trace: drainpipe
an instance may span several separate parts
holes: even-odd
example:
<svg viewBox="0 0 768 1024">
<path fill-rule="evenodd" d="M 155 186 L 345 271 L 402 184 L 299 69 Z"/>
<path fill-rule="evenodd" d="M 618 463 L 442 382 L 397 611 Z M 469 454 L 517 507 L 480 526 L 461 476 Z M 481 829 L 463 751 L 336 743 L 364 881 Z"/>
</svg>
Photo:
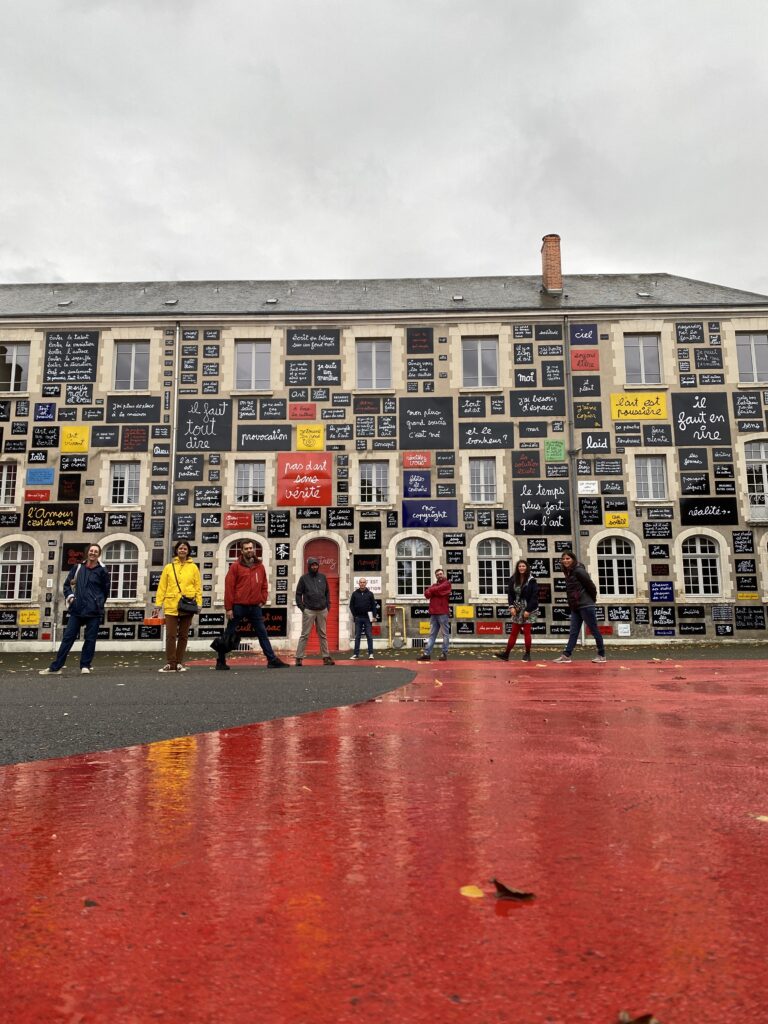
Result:
<svg viewBox="0 0 768 1024">
<path fill-rule="evenodd" d="M 566 411 L 567 425 L 567 449 L 569 468 L 569 488 L 571 509 L 573 540 L 573 549 L 578 561 L 581 561 L 580 552 L 580 533 L 577 520 L 578 510 L 578 493 L 576 467 L 576 463 L 581 451 L 581 447 L 576 447 L 575 432 L 573 416 L 573 387 L 569 343 L 569 318 L 566 314 L 563 319 L 564 350 L 565 356 L 566 395 L 567 407 Z"/>
<path fill-rule="evenodd" d="M 171 399 L 170 420 L 170 445 L 171 467 L 169 486 L 169 493 L 167 497 L 166 526 L 166 533 L 169 561 L 172 554 L 173 539 L 172 530 L 175 485 L 176 481 L 176 440 L 178 427 L 176 411 L 177 407 L 180 366 L 180 349 L 181 331 L 180 322 L 176 320 L 175 329 L 174 354 L 174 374 Z"/>
</svg>

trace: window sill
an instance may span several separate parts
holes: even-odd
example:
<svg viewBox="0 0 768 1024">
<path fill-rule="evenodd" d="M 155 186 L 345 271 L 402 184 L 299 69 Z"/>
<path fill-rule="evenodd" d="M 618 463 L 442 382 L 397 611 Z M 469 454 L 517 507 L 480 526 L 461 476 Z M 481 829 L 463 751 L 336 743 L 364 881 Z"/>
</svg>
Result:
<svg viewBox="0 0 768 1024">
<path fill-rule="evenodd" d="M 117 396 L 122 397 L 127 395 L 136 396 L 153 396 L 154 392 L 148 388 L 138 389 L 129 388 L 121 389 L 113 388 L 107 391 L 108 397 Z M 158 388 L 157 393 L 161 390 Z"/>
<path fill-rule="evenodd" d="M 488 393 L 503 394 L 504 390 L 504 386 L 496 384 L 498 385 L 486 385 L 470 386 L 462 385 L 458 390 L 460 395 L 466 394 L 473 395 Z"/>
<path fill-rule="evenodd" d="M 25 391 L 4 391 L 0 390 L 0 397 L 4 398 L 25 399 L 29 399 L 31 396 L 31 392 L 27 390 Z"/>
<path fill-rule="evenodd" d="M 376 385 L 366 386 L 358 384 L 356 390 L 368 393 L 372 392 L 383 395 L 396 395 L 398 390 L 392 387 L 382 388 L 377 387 Z"/>
<path fill-rule="evenodd" d="M 658 391 L 658 390 L 667 391 L 670 389 L 670 385 L 662 383 L 645 383 L 631 384 L 625 382 L 623 386 L 625 391 L 649 390 Z"/>
<path fill-rule="evenodd" d="M 768 381 L 763 381 L 747 382 L 739 381 L 736 385 L 737 388 L 741 390 L 764 389 L 768 388 Z"/>
<path fill-rule="evenodd" d="M 238 397 L 254 395 L 262 397 L 270 397 L 274 395 L 274 390 L 271 388 L 259 389 L 255 388 L 251 389 L 232 389 L 228 394 L 234 397 Z M 311 385 L 301 385 L 301 387 L 311 387 Z M 259 421 L 262 422 L 271 422 L 269 421 Z"/>
<path fill-rule="evenodd" d="M 675 500 L 667 497 L 668 498 L 650 499 L 631 499 L 633 504 L 645 507 L 654 507 L 660 505 L 674 507 Z"/>
<path fill-rule="evenodd" d="M 145 510 L 145 506 L 139 503 L 133 504 L 107 505 L 102 506 L 102 511 L 109 513 L 132 512 L 143 511 Z"/>
</svg>

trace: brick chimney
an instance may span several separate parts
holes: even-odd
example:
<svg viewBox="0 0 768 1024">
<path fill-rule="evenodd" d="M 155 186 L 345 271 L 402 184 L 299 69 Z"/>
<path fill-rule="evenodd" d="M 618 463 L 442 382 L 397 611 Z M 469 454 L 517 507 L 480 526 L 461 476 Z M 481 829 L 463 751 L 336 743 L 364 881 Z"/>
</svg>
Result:
<svg viewBox="0 0 768 1024">
<path fill-rule="evenodd" d="M 563 283 L 561 265 L 560 236 L 556 234 L 548 234 L 543 237 L 541 250 L 542 260 L 542 278 L 543 288 L 550 296 L 561 296 L 563 289 Z"/>
</svg>

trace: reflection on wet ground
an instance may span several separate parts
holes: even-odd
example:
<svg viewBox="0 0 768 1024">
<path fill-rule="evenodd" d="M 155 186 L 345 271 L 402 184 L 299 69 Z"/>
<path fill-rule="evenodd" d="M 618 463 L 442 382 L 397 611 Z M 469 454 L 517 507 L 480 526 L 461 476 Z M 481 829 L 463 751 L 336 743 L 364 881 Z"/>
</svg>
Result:
<svg viewBox="0 0 768 1024">
<path fill-rule="evenodd" d="M 3 985 L 2 1021 L 93 1024 L 154 1021 L 309 1024 L 462 1021 L 474 1024 L 615 1024 L 620 1010 L 654 1014 L 665 1024 L 698 1020 L 714 1024 L 762 1023 L 768 932 L 760 885 L 768 855 L 768 766 L 765 662 L 654 664 L 505 664 L 487 662 L 427 664 L 410 686 L 359 705 L 114 751 L 0 769 Z M 498 900 L 490 878 L 535 895 L 529 900 Z"/>
</svg>

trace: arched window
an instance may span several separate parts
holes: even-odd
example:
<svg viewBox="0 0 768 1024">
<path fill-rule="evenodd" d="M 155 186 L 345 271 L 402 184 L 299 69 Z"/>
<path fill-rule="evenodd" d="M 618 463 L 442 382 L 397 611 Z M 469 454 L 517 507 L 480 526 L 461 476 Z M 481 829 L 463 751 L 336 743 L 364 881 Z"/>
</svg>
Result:
<svg viewBox="0 0 768 1024">
<path fill-rule="evenodd" d="M 227 551 L 227 564 L 230 565 L 239 560 L 242 550 L 242 543 L 249 538 L 239 538 L 230 544 Z M 262 545 L 256 540 L 253 541 L 256 555 L 258 558 L 262 558 Z"/>
<path fill-rule="evenodd" d="M 23 542 L 13 542 L 4 544 L 0 550 L 0 599 L 20 601 L 27 601 L 31 599 L 32 593 L 32 584 L 34 573 L 34 550 L 32 546 Z"/>
<path fill-rule="evenodd" d="M 138 587 L 138 567 L 139 561 L 137 545 L 127 541 L 114 541 L 106 546 L 103 553 L 103 561 L 110 573 L 111 580 L 109 597 L 115 599 L 133 599 L 137 597 Z"/>
<path fill-rule="evenodd" d="M 600 594 L 618 596 L 635 596 L 635 586 L 634 549 L 631 542 L 621 537 L 610 537 L 599 541 L 597 545 L 597 555 L 599 590 Z"/>
<path fill-rule="evenodd" d="M 505 540 L 494 538 L 489 538 L 480 542 L 477 548 L 479 583 L 479 592 L 481 596 L 506 594 L 508 581 L 512 572 L 511 551 L 511 545 Z"/>
<path fill-rule="evenodd" d="M 687 596 L 711 596 L 720 594 L 719 546 L 712 538 L 698 535 L 687 539 L 682 544 L 684 589 Z"/>
<path fill-rule="evenodd" d="M 422 596 L 424 590 L 432 583 L 432 549 L 429 542 L 420 538 L 411 538 L 399 542 L 396 549 L 397 565 L 397 579 L 398 595 L 402 597 L 413 597 Z"/>
<path fill-rule="evenodd" d="M 766 498 L 768 494 L 768 441 L 756 441 L 745 444 L 745 453 L 748 497 L 749 501 L 749 519 L 755 522 L 763 522 L 768 521 L 768 504 Z"/>
</svg>

